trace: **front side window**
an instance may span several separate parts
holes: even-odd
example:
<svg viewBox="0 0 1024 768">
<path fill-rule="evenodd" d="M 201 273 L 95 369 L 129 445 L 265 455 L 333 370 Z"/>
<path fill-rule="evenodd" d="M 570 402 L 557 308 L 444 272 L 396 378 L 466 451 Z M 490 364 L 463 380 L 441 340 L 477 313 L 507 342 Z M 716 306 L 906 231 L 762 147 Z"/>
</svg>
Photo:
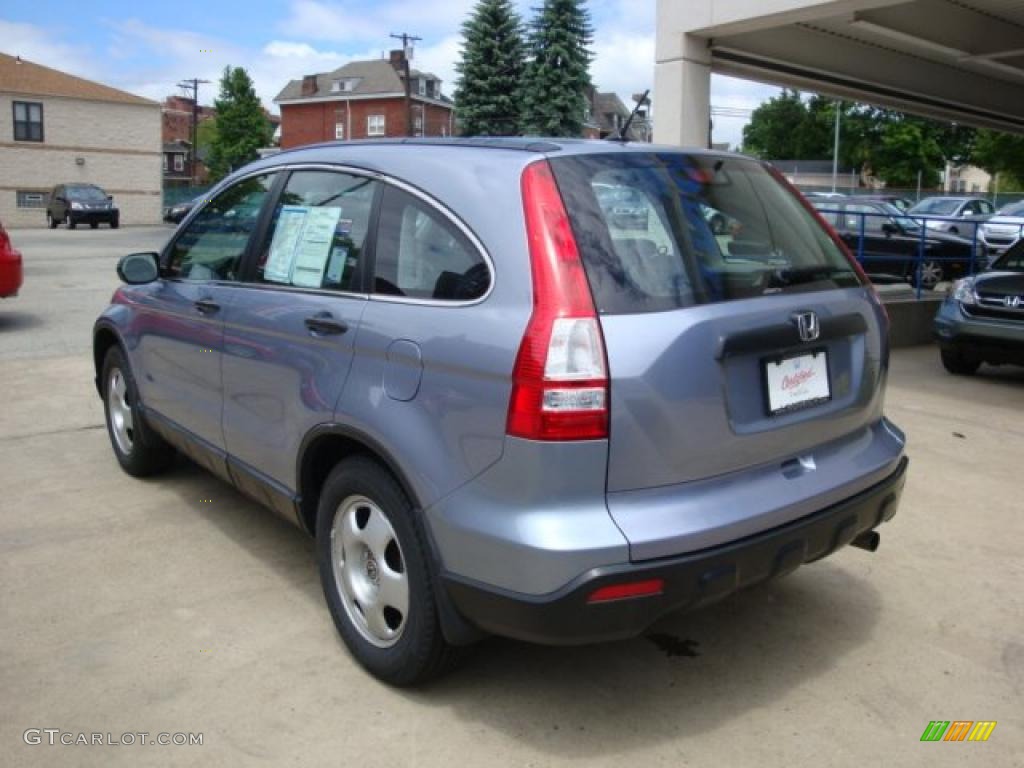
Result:
<svg viewBox="0 0 1024 768">
<path fill-rule="evenodd" d="M 379 181 L 333 171 L 296 171 L 291 174 L 275 210 L 269 238 L 262 248 L 257 262 L 256 281 L 309 288 L 355 291 L 359 289 L 358 277 Z"/>
<path fill-rule="evenodd" d="M 28 141 L 43 142 L 43 107 L 41 103 L 31 102 L 13 101 L 14 139 L 18 141 Z"/>
<path fill-rule="evenodd" d="M 367 119 L 367 136 L 381 136 L 385 135 L 385 115 L 369 115 Z"/>
<path fill-rule="evenodd" d="M 468 301 L 480 298 L 486 293 L 490 283 L 490 271 L 482 256 L 464 234 L 443 214 L 417 197 L 395 187 L 386 187 L 383 198 L 375 252 L 374 293 L 427 300 Z"/>
<path fill-rule="evenodd" d="M 811 212 L 760 163 L 741 158 L 668 152 L 590 154 L 551 158 L 551 162 L 599 312 L 621 314 L 669 310 L 693 305 L 781 293 L 857 286 L 861 283 L 847 257 Z"/>
<path fill-rule="evenodd" d="M 241 262 L 265 200 L 273 183 L 276 174 L 266 174 L 239 181 L 210 201 L 173 243 L 165 272 L 167 277 L 198 281 L 207 280 L 238 280 Z"/>
</svg>

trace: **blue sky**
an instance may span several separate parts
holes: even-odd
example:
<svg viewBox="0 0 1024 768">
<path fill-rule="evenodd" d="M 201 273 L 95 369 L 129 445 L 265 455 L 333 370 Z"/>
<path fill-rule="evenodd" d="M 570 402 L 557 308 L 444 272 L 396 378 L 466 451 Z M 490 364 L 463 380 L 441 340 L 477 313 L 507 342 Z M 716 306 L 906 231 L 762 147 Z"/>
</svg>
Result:
<svg viewBox="0 0 1024 768">
<path fill-rule="evenodd" d="M 237 0 L 177 0 L 174 4 L 92 0 L 84 6 L 80 2 L 6 3 L 0 14 L 0 50 L 158 100 L 176 91 L 175 84 L 183 78 L 198 77 L 215 81 L 226 64 L 247 67 L 265 104 L 276 111 L 271 100 L 290 78 L 333 69 L 353 59 L 378 57 L 394 43 L 387 35 L 405 31 L 424 38 L 417 46 L 413 65 L 441 76 L 446 94 L 452 92 L 460 43 L 459 28 L 475 0 L 288 0 L 276 4 Z M 627 102 L 630 94 L 653 86 L 655 0 L 589 0 L 595 28 L 593 80 L 600 89 L 617 91 Z M 777 89 L 716 75 L 711 100 L 717 106 L 752 108 Z M 739 142 L 743 119 L 716 119 L 715 141 Z M 515 0 L 525 17 L 539 0 Z M 200 101 L 211 101 L 216 92 L 213 84 L 200 93 Z"/>
</svg>

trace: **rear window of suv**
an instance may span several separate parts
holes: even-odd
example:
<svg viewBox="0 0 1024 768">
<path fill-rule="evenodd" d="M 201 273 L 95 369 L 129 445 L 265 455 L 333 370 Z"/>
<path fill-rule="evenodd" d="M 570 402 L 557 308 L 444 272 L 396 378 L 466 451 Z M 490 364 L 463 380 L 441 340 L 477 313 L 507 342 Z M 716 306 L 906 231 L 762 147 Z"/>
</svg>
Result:
<svg viewBox="0 0 1024 768">
<path fill-rule="evenodd" d="M 842 251 L 809 211 L 758 162 L 741 158 L 677 153 L 613 153 L 563 157 L 550 159 L 572 225 L 599 313 L 620 314 L 665 310 L 787 292 L 859 286 L 860 280 Z"/>
</svg>

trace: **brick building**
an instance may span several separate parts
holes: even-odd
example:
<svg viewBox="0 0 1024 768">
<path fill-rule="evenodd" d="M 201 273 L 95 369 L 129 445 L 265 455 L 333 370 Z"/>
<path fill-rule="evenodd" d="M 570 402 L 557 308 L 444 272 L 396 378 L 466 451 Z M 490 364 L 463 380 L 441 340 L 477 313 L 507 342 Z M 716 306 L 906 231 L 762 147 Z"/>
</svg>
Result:
<svg viewBox="0 0 1024 768">
<path fill-rule="evenodd" d="M 392 51 L 389 59 L 351 62 L 332 72 L 312 75 L 288 83 L 275 99 L 281 111 L 281 148 L 287 148 L 324 141 L 408 136 L 409 110 L 412 116 L 412 136 L 446 136 L 452 134 L 454 126 L 454 103 L 441 93 L 441 81 L 433 74 L 410 69 L 410 100 L 407 108 L 404 77 L 406 62 L 402 51 Z"/>
<path fill-rule="evenodd" d="M 193 107 L 193 100 L 183 96 L 167 96 L 162 105 L 163 174 L 165 182 L 189 183 L 191 171 L 190 165 L 192 145 L 191 126 Z M 197 111 L 198 122 L 216 117 L 216 110 L 211 107 L 199 105 Z M 197 183 L 204 184 L 208 176 L 208 170 L 199 158 L 195 172 Z"/>
<path fill-rule="evenodd" d="M 49 192 L 56 184 L 85 183 L 100 185 L 119 205 L 122 225 L 159 223 L 161 215 L 161 150 L 160 103 L 5 54 L 0 54 L 0 220 L 8 227 L 44 227 Z"/>
</svg>

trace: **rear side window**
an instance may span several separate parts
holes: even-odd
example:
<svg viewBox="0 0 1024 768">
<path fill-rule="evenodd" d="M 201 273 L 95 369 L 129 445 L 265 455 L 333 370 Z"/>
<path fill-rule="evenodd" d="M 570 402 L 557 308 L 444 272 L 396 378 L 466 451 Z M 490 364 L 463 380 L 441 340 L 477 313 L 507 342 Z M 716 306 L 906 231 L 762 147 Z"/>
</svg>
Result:
<svg viewBox="0 0 1024 768">
<path fill-rule="evenodd" d="M 384 191 L 375 250 L 374 293 L 379 294 L 430 300 L 453 301 L 468 301 L 482 297 L 490 285 L 490 270 L 478 250 L 460 230 L 440 211 L 413 195 L 395 187 L 387 186 Z"/>
<path fill-rule="evenodd" d="M 321 288 L 348 291 L 358 290 L 358 271 L 361 265 L 379 181 L 334 171 L 296 171 L 290 175 L 274 212 L 271 233 L 257 260 L 256 281 L 310 288 Z"/>
<path fill-rule="evenodd" d="M 860 285 L 860 281 L 843 252 L 801 202 L 756 161 L 737 158 L 677 153 L 612 153 L 563 157 L 550 159 L 578 244 L 599 313 L 631 313 L 669 310 L 698 304 L 727 301 L 783 292 L 817 290 Z"/>
</svg>

